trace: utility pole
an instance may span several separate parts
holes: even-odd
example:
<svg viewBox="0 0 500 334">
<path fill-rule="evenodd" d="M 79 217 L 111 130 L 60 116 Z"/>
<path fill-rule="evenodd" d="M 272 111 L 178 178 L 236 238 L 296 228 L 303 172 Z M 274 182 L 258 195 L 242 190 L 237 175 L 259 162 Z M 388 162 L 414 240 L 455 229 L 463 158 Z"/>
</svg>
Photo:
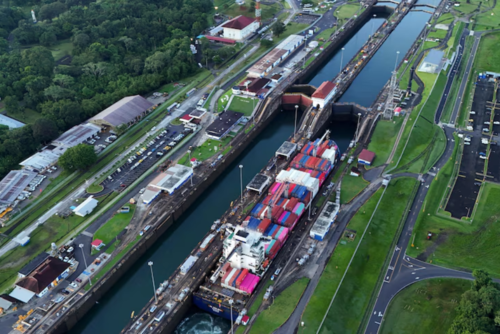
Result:
<svg viewBox="0 0 500 334">
<path fill-rule="evenodd" d="M 83 250 L 84 244 L 79 244 L 79 246 L 82 252 L 84 260 L 86 270 L 88 267 L 86 260 L 85 254 Z M 90 274 L 89 272 L 89 282 L 90 286 L 92 286 Z"/>
<path fill-rule="evenodd" d="M 153 291 L 155 299 L 155 304 L 158 304 L 158 300 L 156 294 L 156 290 L 153 271 L 152 265 L 153 267 L 153 262 L 151 261 L 149 261 L 148 264 L 151 270 L 151 274 L 153 287 Z"/>
<path fill-rule="evenodd" d="M 341 48 L 341 54 L 340 69 L 340 74 L 342 73 L 343 65 L 343 55 L 345 48 L 343 48 L 345 47 Z"/>
<path fill-rule="evenodd" d="M 297 105 L 295 105 L 295 120 L 294 131 L 294 135 L 295 137 L 297 130 L 296 132 L 297 128 L 297 113 L 299 106 Z"/>
<path fill-rule="evenodd" d="M 242 175 L 243 165 L 239 165 L 240 171 L 240 191 L 241 201 L 243 198 L 243 188 Z"/>
<path fill-rule="evenodd" d="M 231 318 L 231 334 L 234 334 L 233 327 L 233 319 L 232 306 L 234 301 L 232 300 L 234 299 L 230 299 L 229 302 L 230 306 Z"/>
</svg>

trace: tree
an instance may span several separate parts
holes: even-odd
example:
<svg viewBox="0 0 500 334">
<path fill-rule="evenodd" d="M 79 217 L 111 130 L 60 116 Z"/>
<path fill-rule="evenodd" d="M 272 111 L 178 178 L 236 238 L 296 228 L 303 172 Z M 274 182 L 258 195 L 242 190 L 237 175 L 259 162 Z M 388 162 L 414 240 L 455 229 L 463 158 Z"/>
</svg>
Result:
<svg viewBox="0 0 500 334">
<path fill-rule="evenodd" d="M 39 42 L 44 46 L 50 46 L 54 45 L 57 41 L 57 37 L 56 36 L 53 32 L 49 31 L 45 31 L 40 37 Z"/>
<path fill-rule="evenodd" d="M 83 170 L 87 169 L 94 164 L 97 160 L 97 156 L 93 147 L 93 146 L 82 144 L 77 145 L 77 146 L 70 148 L 60 157 L 58 161 L 61 166 L 64 169 L 68 171 Z"/>
<path fill-rule="evenodd" d="M 82 48 L 82 49 L 88 46 L 90 42 L 90 38 L 87 34 L 81 33 L 79 33 L 73 37 L 73 44 L 77 47 Z"/>
<path fill-rule="evenodd" d="M 265 47 L 266 48 L 270 48 L 273 44 L 273 42 L 271 40 L 267 39 L 262 39 L 261 42 L 261 46 Z"/>
<path fill-rule="evenodd" d="M 23 111 L 21 106 L 20 106 L 18 101 L 15 97 L 9 96 L 7 96 L 4 100 L 4 105 L 6 109 L 9 113 L 16 114 L 17 114 Z"/>
<path fill-rule="evenodd" d="M 33 136 L 36 141 L 44 144 L 58 137 L 58 130 L 56 124 L 50 119 L 43 117 L 36 120 L 32 127 L 33 132 Z"/>
<path fill-rule="evenodd" d="M 274 36 L 278 37 L 285 32 L 286 28 L 286 27 L 282 22 L 278 20 L 273 27 L 273 32 Z"/>
</svg>

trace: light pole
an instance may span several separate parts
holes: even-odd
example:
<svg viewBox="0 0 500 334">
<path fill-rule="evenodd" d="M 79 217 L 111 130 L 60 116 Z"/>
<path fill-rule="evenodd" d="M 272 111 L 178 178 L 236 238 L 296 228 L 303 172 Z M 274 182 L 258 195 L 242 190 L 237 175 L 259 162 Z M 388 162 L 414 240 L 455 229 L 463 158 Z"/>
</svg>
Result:
<svg viewBox="0 0 500 334">
<path fill-rule="evenodd" d="M 356 144 L 358 140 L 358 134 L 360 122 L 361 113 L 358 113 L 358 119 L 355 138 Z"/>
<path fill-rule="evenodd" d="M 295 105 L 295 116 L 294 135 L 295 137 L 297 125 L 297 114 L 299 106 L 297 105 Z"/>
<path fill-rule="evenodd" d="M 397 51 L 396 54 L 396 58 L 394 70 L 395 72 L 397 67 L 398 62 L 399 54 L 401 52 Z"/>
<path fill-rule="evenodd" d="M 84 244 L 79 244 L 79 246 L 81 249 L 85 265 L 86 270 L 88 268 L 85 255 L 83 250 Z M 90 272 L 88 278 L 89 278 L 89 282 L 90 286 L 92 286 L 90 274 Z"/>
<path fill-rule="evenodd" d="M 191 158 L 191 150 L 188 150 L 187 152 L 189 156 L 189 162 L 191 165 L 192 167 Z M 193 174 L 190 179 L 191 186 L 193 186 L 194 168 L 193 170 Z"/>
<path fill-rule="evenodd" d="M 231 318 L 231 334 L 234 334 L 233 329 L 233 321 L 232 306 L 234 301 L 232 300 L 234 299 L 230 299 L 229 302 L 230 306 Z"/>
<path fill-rule="evenodd" d="M 342 73 L 343 59 L 343 55 L 345 48 L 343 48 L 345 47 L 341 48 L 341 54 L 340 69 L 340 73 Z"/>
<path fill-rule="evenodd" d="M 372 37 L 374 34 L 375 22 L 376 14 L 373 15 L 372 28 L 372 35 L 371 33 Z"/>
<path fill-rule="evenodd" d="M 243 188 L 242 175 L 243 165 L 239 165 L 240 173 L 240 190 L 241 194 L 240 195 L 242 200 L 243 196 Z"/>
<path fill-rule="evenodd" d="M 151 261 L 149 261 L 148 264 L 150 266 L 152 281 L 153 287 L 153 291 L 155 299 L 155 304 L 158 304 L 158 300 L 157 300 L 155 284 L 153 272 L 152 265 L 153 267 L 153 262 Z"/>
</svg>

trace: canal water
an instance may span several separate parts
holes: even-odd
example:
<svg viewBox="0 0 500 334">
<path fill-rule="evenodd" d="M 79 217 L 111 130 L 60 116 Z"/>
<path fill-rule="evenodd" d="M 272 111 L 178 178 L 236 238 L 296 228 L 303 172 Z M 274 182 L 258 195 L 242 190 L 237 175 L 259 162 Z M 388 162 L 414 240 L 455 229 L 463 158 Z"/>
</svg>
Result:
<svg viewBox="0 0 500 334">
<path fill-rule="evenodd" d="M 268 161 L 278 147 L 290 136 L 294 128 L 294 116 L 292 112 L 283 112 L 277 116 L 262 133 L 219 178 L 192 206 L 190 210 L 161 237 L 158 241 L 100 301 L 77 325 L 70 333 L 86 334 L 105 333 L 119 333 L 128 322 L 133 311 L 139 312 L 153 294 L 150 272 L 146 262 L 152 261 L 156 284 L 168 278 L 203 237 L 214 221 L 220 217 L 239 194 L 239 164 L 243 165 L 243 183 L 248 183 Z M 401 57 L 405 54 L 413 41 L 429 18 L 430 14 L 420 13 L 409 13 L 400 25 L 345 93 L 341 101 L 353 102 L 366 106 L 370 105 L 388 79 L 394 66 L 396 50 L 400 51 Z M 176 333 L 180 334 L 227 333 L 230 325 L 227 321 L 193 309 L 178 327 Z M 383 23 L 382 19 L 377 18 L 369 21 L 344 45 L 344 62 L 348 61 L 359 50 L 373 30 Z M 346 149 L 355 132 L 355 123 L 332 123 L 332 137 L 338 144 L 343 152 Z M 323 81 L 330 80 L 338 73 L 340 66 L 340 53 L 336 53 L 309 83 L 319 86 Z"/>
</svg>

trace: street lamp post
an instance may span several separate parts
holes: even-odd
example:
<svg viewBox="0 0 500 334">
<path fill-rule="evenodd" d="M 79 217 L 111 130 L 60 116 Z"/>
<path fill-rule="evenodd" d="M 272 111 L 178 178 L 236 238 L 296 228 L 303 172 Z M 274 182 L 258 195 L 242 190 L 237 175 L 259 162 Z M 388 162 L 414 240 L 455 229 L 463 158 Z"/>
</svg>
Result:
<svg viewBox="0 0 500 334">
<path fill-rule="evenodd" d="M 342 73 L 343 59 L 343 55 L 345 48 L 343 48 L 345 47 L 341 48 L 341 54 L 340 69 L 340 73 Z"/>
<path fill-rule="evenodd" d="M 297 105 L 295 105 L 295 116 L 294 135 L 295 137 L 297 126 L 297 114 L 299 106 Z"/>
<path fill-rule="evenodd" d="M 231 334 L 234 334 L 233 329 L 233 319 L 232 306 L 234 301 L 232 300 L 234 299 L 230 299 L 229 302 L 230 306 L 231 318 Z"/>
<path fill-rule="evenodd" d="M 191 150 L 188 150 L 187 152 L 189 155 L 189 165 L 190 163 L 192 167 L 191 158 Z M 194 171 L 193 169 L 193 174 L 190 179 L 191 186 L 193 186 L 193 179 L 194 175 Z"/>
<path fill-rule="evenodd" d="M 373 17 L 374 20 L 372 22 L 372 35 L 371 33 L 372 37 L 374 34 L 375 22 L 376 14 L 374 14 Z"/>
<path fill-rule="evenodd" d="M 85 265 L 86 270 L 88 268 L 85 255 L 83 250 L 84 244 L 79 244 L 79 246 L 81 249 Z M 88 278 L 89 278 L 89 282 L 90 286 L 92 286 L 90 274 L 90 272 Z"/>
<path fill-rule="evenodd" d="M 397 67 L 398 61 L 398 60 L 400 52 L 398 50 L 396 53 L 396 58 L 394 70 L 395 72 Z"/>
<path fill-rule="evenodd" d="M 239 165 L 240 173 L 240 194 L 242 200 L 243 198 L 243 188 L 242 175 L 243 165 Z"/>
<path fill-rule="evenodd" d="M 358 135 L 360 134 L 358 134 L 360 122 L 361 113 L 358 113 L 358 119 L 356 131 L 355 140 L 357 144 L 358 139 Z"/>
<path fill-rule="evenodd" d="M 148 264 L 150 266 L 152 281 L 153 287 L 153 291 L 155 299 L 155 304 L 158 304 L 158 300 L 156 295 L 156 291 L 154 278 L 152 266 L 153 266 L 153 262 L 151 261 L 149 261 Z"/>
</svg>

